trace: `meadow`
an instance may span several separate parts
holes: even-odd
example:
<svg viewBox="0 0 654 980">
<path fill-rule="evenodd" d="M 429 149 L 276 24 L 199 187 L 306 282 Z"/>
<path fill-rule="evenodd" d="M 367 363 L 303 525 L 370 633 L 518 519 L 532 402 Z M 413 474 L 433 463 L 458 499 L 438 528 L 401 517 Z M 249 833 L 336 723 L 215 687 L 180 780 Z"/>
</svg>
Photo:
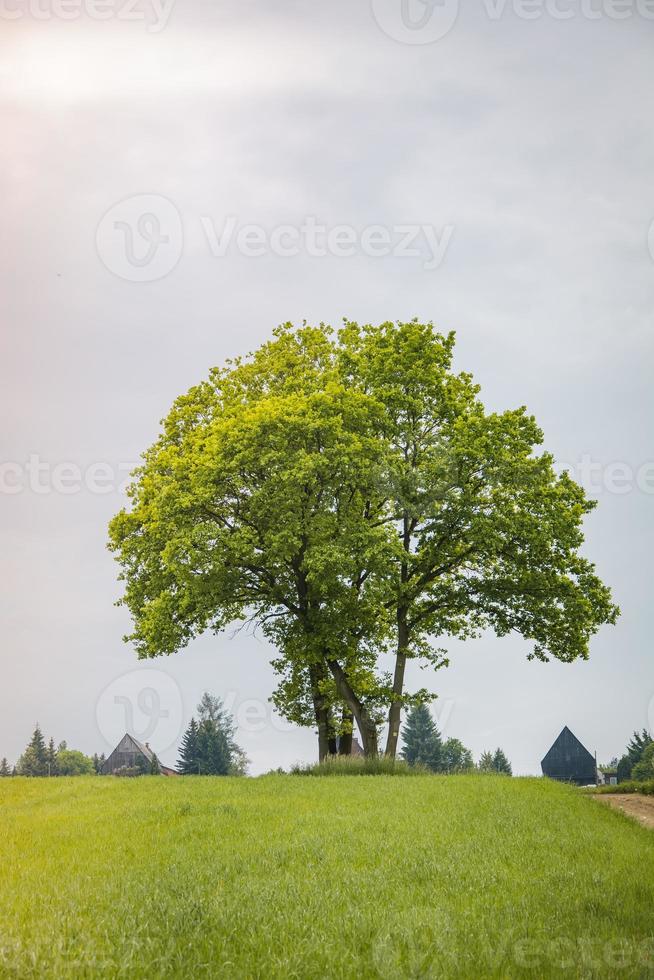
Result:
<svg viewBox="0 0 654 980">
<path fill-rule="evenodd" d="M 159 778 L 0 779 L 0 974 L 4 977 L 220 977 L 241 978 L 556 977 L 654 977 L 654 834 L 576 790 L 544 780 L 473 776 L 363 776 L 355 778 L 270 775 L 258 778 Z"/>
</svg>

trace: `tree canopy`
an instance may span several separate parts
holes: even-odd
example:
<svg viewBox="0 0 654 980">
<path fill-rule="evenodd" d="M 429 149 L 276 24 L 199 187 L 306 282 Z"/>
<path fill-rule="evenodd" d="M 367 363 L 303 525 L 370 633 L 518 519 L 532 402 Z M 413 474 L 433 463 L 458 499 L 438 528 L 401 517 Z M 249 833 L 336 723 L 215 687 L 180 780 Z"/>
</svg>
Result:
<svg viewBox="0 0 654 980">
<path fill-rule="evenodd" d="M 499 637 L 515 631 L 530 642 L 529 657 L 567 661 L 588 657 L 589 639 L 603 623 L 613 623 L 619 612 L 590 562 L 580 554 L 583 518 L 595 505 L 567 474 L 556 475 L 551 455 L 539 451 L 543 433 L 525 408 L 486 413 L 470 374 L 453 372 L 454 334 L 442 335 L 429 324 L 414 322 L 362 326 L 349 322 L 336 334 L 325 326 L 282 327 L 250 357 L 229 362 L 176 401 L 129 488 L 130 504 L 110 522 L 110 545 L 120 565 L 134 628 L 129 638 L 142 658 L 174 653 L 206 629 L 218 632 L 233 623 L 253 621 L 276 648 L 275 667 L 281 679 L 273 700 L 291 721 L 317 726 L 321 758 L 356 721 L 366 753 L 377 753 L 379 724 L 388 721 L 387 754 L 395 756 L 402 708 L 429 700 L 427 690 L 405 691 L 405 669 L 409 658 L 437 668 L 448 662 L 441 644 L 448 637 L 469 638 L 491 628 Z M 395 665 L 390 676 L 380 668 L 380 657 L 392 650 Z"/>
</svg>

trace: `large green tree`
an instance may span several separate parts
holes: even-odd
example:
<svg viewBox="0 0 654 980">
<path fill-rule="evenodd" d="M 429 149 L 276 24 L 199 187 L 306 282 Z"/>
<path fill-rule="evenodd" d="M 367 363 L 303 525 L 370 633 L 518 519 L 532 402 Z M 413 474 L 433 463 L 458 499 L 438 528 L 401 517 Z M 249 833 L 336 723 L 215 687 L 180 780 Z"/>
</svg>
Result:
<svg viewBox="0 0 654 980">
<path fill-rule="evenodd" d="M 381 567 L 386 531 L 382 497 L 373 505 L 379 450 L 370 414 L 374 407 L 363 393 L 350 391 L 340 376 L 334 343 L 326 329 L 305 328 L 299 332 L 284 328 L 250 360 L 212 371 L 209 380 L 176 401 L 157 442 L 148 452 L 131 489 L 133 508 L 118 515 L 110 526 L 110 539 L 124 570 L 126 601 L 136 626 L 131 637 L 141 657 L 174 652 L 204 629 L 220 630 L 233 621 L 252 618 L 281 653 L 275 663 L 281 677 L 275 703 L 294 720 L 306 722 L 304 701 L 309 701 L 323 756 L 337 728 L 334 706 L 340 719 L 344 703 L 356 718 L 367 751 L 377 752 L 377 655 L 384 645 L 387 611 L 376 595 L 383 582 L 371 572 Z"/>
<path fill-rule="evenodd" d="M 487 414 L 469 375 L 452 372 L 453 335 L 441 336 L 428 324 L 413 322 L 362 327 L 348 322 L 336 338 L 327 327 L 282 328 L 249 359 L 229 363 L 176 402 L 130 488 L 131 507 L 117 515 L 110 527 L 110 544 L 121 564 L 139 657 L 173 653 L 199 633 L 250 618 L 276 646 L 280 684 L 274 696 L 277 706 L 294 721 L 317 726 L 321 758 L 355 719 L 367 754 L 376 754 L 383 710 L 389 725 L 386 753 L 395 756 L 402 708 L 428 699 L 427 691 L 405 691 L 406 662 L 413 658 L 438 668 L 447 662 L 439 638 L 472 636 L 489 627 L 501 636 L 515 630 L 533 643 L 530 656 L 568 661 L 588 656 L 589 637 L 618 614 L 609 592 L 580 553 L 583 516 L 594 506 L 569 476 L 556 476 L 550 455 L 536 451 L 543 438 L 533 418 L 523 409 Z M 391 677 L 378 669 L 382 653 L 394 648 L 394 668 Z"/>
</svg>

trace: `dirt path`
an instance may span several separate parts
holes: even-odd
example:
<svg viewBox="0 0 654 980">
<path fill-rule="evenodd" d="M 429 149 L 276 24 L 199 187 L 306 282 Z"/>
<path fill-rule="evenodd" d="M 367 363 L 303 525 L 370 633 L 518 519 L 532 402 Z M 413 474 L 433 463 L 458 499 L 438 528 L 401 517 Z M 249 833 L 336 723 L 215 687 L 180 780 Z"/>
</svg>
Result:
<svg viewBox="0 0 654 980">
<path fill-rule="evenodd" d="M 594 798 L 599 801 L 607 804 L 635 818 L 644 826 L 654 830 L 654 796 L 646 796 L 635 794 L 596 794 Z"/>
</svg>

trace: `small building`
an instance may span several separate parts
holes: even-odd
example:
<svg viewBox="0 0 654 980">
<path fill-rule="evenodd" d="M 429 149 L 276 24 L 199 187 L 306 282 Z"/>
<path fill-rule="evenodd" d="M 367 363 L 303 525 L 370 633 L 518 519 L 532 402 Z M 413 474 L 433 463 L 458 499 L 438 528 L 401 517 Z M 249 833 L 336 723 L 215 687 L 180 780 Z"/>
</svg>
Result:
<svg viewBox="0 0 654 980">
<path fill-rule="evenodd" d="M 597 776 L 596 760 L 571 731 L 567 726 L 565 726 L 541 762 L 542 771 L 545 776 L 556 780 L 573 783 L 578 785 L 596 784 Z"/>
<path fill-rule="evenodd" d="M 148 773 L 156 757 L 148 743 L 143 744 L 130 734 L 126 733 L 104 763 L 101 770 L 103 775 L 111 775 L 122 770 L 140 769 Z M 163 765 L 158 761 L 160 774 L 168 776 L 176 775 L 175 771 Z"/>
<path fill-rule="evenodd" d="M 617 785 L 618 781 L 617 768 L 609 766 L 600 766 L 597 773 L 598 785 Z"/>
</svg>

